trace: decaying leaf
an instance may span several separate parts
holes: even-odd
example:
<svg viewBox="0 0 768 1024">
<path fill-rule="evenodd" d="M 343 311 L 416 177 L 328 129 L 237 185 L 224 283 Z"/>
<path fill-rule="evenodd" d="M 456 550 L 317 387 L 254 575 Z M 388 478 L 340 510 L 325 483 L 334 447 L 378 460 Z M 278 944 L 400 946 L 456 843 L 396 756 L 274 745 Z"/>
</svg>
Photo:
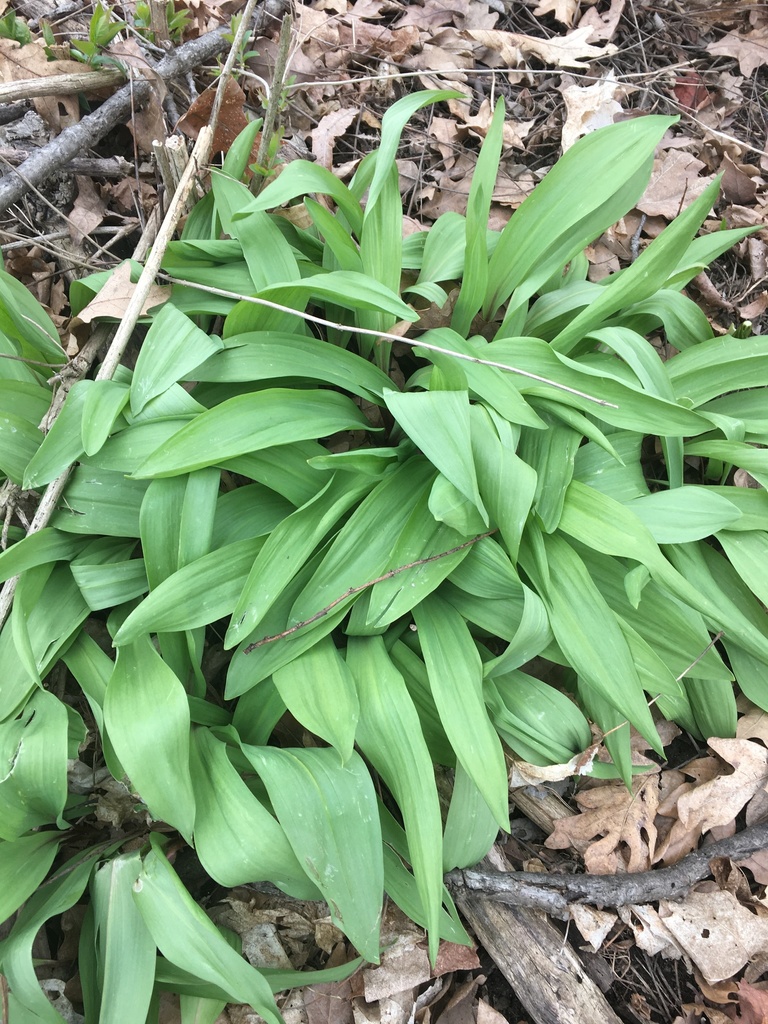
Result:
<svg viewBox="0 0 768 1024">
<path fill-rule="evenodd" d="M 115 270 L 107 283 L 88 305 L 77 314 L 80 322 L 89 323 L 96 318 L 103 317 L 119 319 L 123 316 L 136 287 L 130 280 L 130 264 L 126 261 Z M 148 296 L 142 307 L 142 314 L 166 301 L 170 297 L 171 287 L 152 285 Z"/>
<path fill-rule="evenodd" d="M 612 43 L 602 47 L 593 46 L 586 41 L 592 33 L 590 28 L 578 28 L 563 36 L 545 40 L 521 34 L 494 30 L 490 31 L 472 30 L 462 34 L 482 47 L 476 57 L 493 68 L 501 66 L 515 68 L 521 66 L 526 56 L 531 55 L 546 64 L 558 67 L 583 68 L 588 61 L 611 55 L 617 49 Z"/>
<path fill-rule="evenodd" d="M 762 26 L 749 33 L 743 34 L 735 32 L 730 32 L 721 39 L 708 44 L 706 48 L 708 52 L 714 55 L 723 55 L 733 57 L 738 60 L 741 73 L 746 76 L 750 76 L 754 70 L 768 62 L 768 26 Z"/>
<path fill-rule="evenodd" d="M 579 0 L 540 0 L 537 7 L 533 10 L 534 17 L 540 17 L 547 14 L 552 14 L 556 20 L 570 28 L 573 24 L 574 18 L 579 8 Z"/>
<path fill-rule="evenodd" d="M 681 209 L 700 195 L 712 180 L 712 176 L 699 177 L 699 172 L 705 167 L 704 163 L 689 153 L 679 150 L 669 149 L 655 163 L 653 175 L 647 189 L 642 198 L 637 204 L 637 208 L 649 216 L 661 216 L 669 220 L 677 216 Z"/>
<path fill-rule="evenodd" d="M 635 777 L 631 793 L 622 783 L 599 785 L 578 794 L 576 798 L 582 812 L 578 815 L 560 819 L 556 822 L 554 831 L 544 842 L 549 849 L 573 848 L 583 853 L 587 871 L 597 874 L 608 874 L 648 870 L 653 863 L 656 841 L 655 818 L 658 806 L 659 784 L 657 775 Z"/>
<path fill-rule="evenodd" d="M 587 88 L 572 83 L 561 90 L 566 105 L 567 115 L 562 131 L 562 148 L 564 152 L 568 149 L 581 137 L 599 128 L 613 123 L 622 112 L 622 107 L 619 100 L 627 95 L 627 89 L 616 80 L 611 72 L 604 78 Z"/>
</svg>

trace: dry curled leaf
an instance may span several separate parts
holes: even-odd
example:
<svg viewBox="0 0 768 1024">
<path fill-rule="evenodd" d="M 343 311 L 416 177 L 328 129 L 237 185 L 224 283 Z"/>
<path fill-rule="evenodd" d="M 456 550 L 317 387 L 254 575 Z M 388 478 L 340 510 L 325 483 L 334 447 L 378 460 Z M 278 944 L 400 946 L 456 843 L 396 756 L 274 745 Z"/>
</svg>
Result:
<svg viewBox="0 0 768 1024">
<path fill-rule="evenodd" d="M 688 830 L 699 829 L 703 834 L 716 827 L 731 824 L 737 815 L 768 783 L 768 750 L 760 744 L 744 739 L 727 739 L 711 738 L 709 742 L 710 747 L 727 763 L 733 766 L 733 774 L 720 774 L 713 779 L 698 786 L 681 796 L 677 805 L 677 813 L 682 826 Z"/>
<path fill-rule="evenodd" d="M 657 775 L 645 775 L 634 778 L 631 792 L 621 783 L 596 786 L 577 795 L 576 800 L 581 810 L 581 814 L 557 820 L 553 833 L 544 841 L 547 847 L 553 849 L 573 848 L 583 854 L 586 868 L 590 873 L 608 874 L 648 870 L 653 863 L 656 843 L 655 818 L 658 806 L 659 782 Z"/>
<path fill-rule="evenodd" d="M 737 32 L 730 32 L 721 39 L 707 45 L 706 49 L 710 54 L 734 57 L 738 62 L 741 73 L 746 76 L 750 76 L 754 70 L 768 63 L 768 26 L 762 26 L 747 34 L 741 34 Z"/>
<path fill-rule="evenodd" d="M 679 214 L 681 208 L 689 204 L 700 195 L 712 180 L 712 176 L 699 177 L 699 172 L 705 167 L 704 163 L 689 153 L 678 150 L 667 150 L 661 159 L 657 159 L 649 185 L 641 200 L 637 204 L 637 208 L 649 216 L 661 216 L 670 221 Z"/>
<path fill-rule="evenodd" d="M 88 323 L 97 318 L 121 319 L 135 290 L 136 285 L 131 283 L 130 276 L 131 270 L 130 263 L 126 261 L 117 268 L 100 291 L 78 314 L 77 321 Z M 171 288 L 152 284 L 149 294 L 142 307 L 141 314 L 145 313 L 150 309 L 164 303 L 170 296 Z"/>
</svg>

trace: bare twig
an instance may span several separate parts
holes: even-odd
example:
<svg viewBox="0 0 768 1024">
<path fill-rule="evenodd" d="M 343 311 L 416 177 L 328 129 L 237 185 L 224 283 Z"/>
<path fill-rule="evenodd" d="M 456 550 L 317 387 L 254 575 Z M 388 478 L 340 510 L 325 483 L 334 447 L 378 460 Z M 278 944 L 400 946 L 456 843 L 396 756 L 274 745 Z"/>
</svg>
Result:
<svg viewBox="0 0 768 1024">
<path fill-rule="evenodd" d="M 689 855 L 672 867 L 620 875 L 554 874 L 527 872 L 453 871 L 445 876 L 446 885 L 455 894 L 473 894 L 511 905 L 540 909 L 553 916 L 565 919 L 568 915 L 568 903 L 584 903 L 600 906 L 616 907 L 653 902 L 662 899 L 680 899 L 698 882 L 711 875 L 710 861 L 718 857 L 740 860 L 768 847 L 768 822 L 749 827 L 736 835 L 714 843 Z"/>
<path fill-rule="evenodd" d="M 408 338 L 401 335 L 332 321 L 258 297 L 245 295 L 162 274 L 163 279 L 171 283 L 182 285 L 202 291 L 279 310 L 313 323 L 343 331 L 399 342 L 414 347 L 454 357 L 464 361 L 493 367 L 528 378 L 582 398 L 602 407 L 619 408 L 614 404 L 540 375 L 513 367 L 507 364 L 481 358 L 458 352 L 425 342 L 421 339 Z"/>
<path fill-rule="evenodd" d="M 269 90 L 256 163 L 260 168 L 265 167 L 271 141 L 275 131 L 280 103 L 284 94 L 284 84 L 289 58 L 292 24 L 290 15 L 286 14 L 283 19 L 280 32 L 271 88 Z M 254 175 L 251 184 L 251 189 L 256 192 L 264 184 L 265 178 Z"/>
<path fill-rule="evenodd" d="M 118 69 L 93 70 L 89 71 L 84 68 L 81 72 L 17 80 L 0 84 L 0 103 L 7 103 L 28 98 L 85 93 L 123 83 L 127 75 Z"/>
<path fill-rule="evenodd" d="M 127 119 L 131 115 L 132 103 L 139 105 L 145 103 L 152 87 L 146 79 L 137 79 L 124 86 L 92 113 L 83 118 L 79 123 L 68 128 L 44 147 L 34 153 L 18 168 L 7 174 L 0 182 L 0 213 L 19 200 L 28 188 L 28 183 L 38 186 L 57 170 L 74 157 L 80 156 L 104 136 L 117 124 Z M 221 28 L 184 44 L 159 62 L 152 72 L 165 79 L 174 77 L 198 66 L 228 47 L 225 28 Z"/>
<path fill-rule="evenodd" d="M 245 654 L 249 654 L 255 649 L 289 636 L 322 618 L 348 598 L 365 590 L 379 583 L 392 578 L 408 570 L 437 561 L 445 557 L 462 550 L 495 533 L 497 529 L 493 529 L 452 548 L 429 557 L 416 560 L 388 571 L 382 575 L 357 586 L 353 586 L 312 616 L 295 624 L 281 633 L 265 637 L 251 644 L 243 650 Z"/>
</svg>

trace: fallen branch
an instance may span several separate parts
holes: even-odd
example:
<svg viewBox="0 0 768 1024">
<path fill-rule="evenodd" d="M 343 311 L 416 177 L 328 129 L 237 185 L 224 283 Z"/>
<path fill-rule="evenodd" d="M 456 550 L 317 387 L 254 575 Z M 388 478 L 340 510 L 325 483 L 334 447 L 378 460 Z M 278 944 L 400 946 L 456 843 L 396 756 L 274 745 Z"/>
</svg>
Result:
<svg viewBox="0 0 768 1024">
<path fill-rule="evenodd" d="M 492 529 L 450 549 L 428 557 L 416 560 L 388 571 L 381 575 L 360 585 L 351 587 L 338 597 L 309 618 L 302 620 L 280 633 L 264 637 L 245 648 L 243 653 L 248 654 L 255 649 L 289 636 L 322 618 L 348 598 L 380 583 L 392 578 L 408 570 L 431 563 L 462 550 L 495 533 L 497 529 Z"/>
<path fill-rule="evenodd" d="M 733 836 L 719 841 L 689 855 L 672 867 L 619 875 L 581 875 L 520 872 L 497 872 L 466 870 L 455 870 L 445 876 L 445 884 L 454 895 L 478 896 L 510 905 L 539 909 L 554 917 L 565 919 L 569 917 L 568 904 L 581 903 L 612 907 L 649 903 L 664 899 L 681 899 L 694 884 L 712 875 L 710 863 L 714 858 L 723 857 L 739 860 L 768 847 L 768 823 L 752 826 Z"/>
<path fill-rule="evenodd" d="M 0 84 L 0 103 L 6 103 L 29 98 L 62 95 L 70 95 L 89 92 L 125 82 L 126 74 L 118 69 L 88 70 L 84 67 L 81 72 L 17 80 Z"/>
<path fill-rule="evenodd" d="M 0 180 L 0 213 L 22 197 L 31 186 L 39 186 L 49 177 L 75 157 L 80 156 L 107 134 L 115 125 L 128 119 L 135 108 L 144 104 L 150 95 L 151 85 L 147 79 L 135 79 L 124 86 L 92 113 L 64 131 Z M 170 79 L 194 69 L 225 49 L 230 45 L 225 37 L 228 28 L 219 28 L 181 46 L 158 63 L 152 72 L 164 79 Z"/>
</svg>

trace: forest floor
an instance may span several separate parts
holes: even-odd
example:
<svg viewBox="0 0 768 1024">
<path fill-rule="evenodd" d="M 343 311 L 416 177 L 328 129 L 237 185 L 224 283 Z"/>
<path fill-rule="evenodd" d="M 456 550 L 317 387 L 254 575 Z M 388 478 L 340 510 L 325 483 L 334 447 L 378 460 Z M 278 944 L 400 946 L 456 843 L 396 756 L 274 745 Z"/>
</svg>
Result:
<svg viewBox="0 0 768 1024">
<path fill-rule="evenodd" d="M 249 119 L 262 115 L 270 89 L 279 95 L 275 152 L 267 155 L 269 174 L 295 158 L 313 159 L 348 181 L 362 157 L 377 145 L 382 116 L 394 101 L 416 89 L 453 87 L 462 97 L 420 111 L 406 127 L 397 159 L 408 231 L 424 230 L 446 211 L 464 212 L 476 159 L 498 96 L 504 96 L 507 112 L 501 170 L 493 197 L 490 227 L 500 229 L 562 153 L 583 134 L 622 118 L 657 113 L 679 117 L 659 146 L 651 184 L 635 209 L 588 248 L 592 281 L 622 268 L 720 173 L 722 194 L 707 227 L 763 226 L 694 280 L 689 290 L 719 333 L 768 329 L 768 3 L 764 0 L 456 0 L 312 0 L 287 6 L 268 0 L 257 7 L 258 35 L 250 43 L 220 110 L 214 150 L 224 150 Z M 93 4 L 0 0 L 0 71 L 0 161 L 16 192 L 0 195 L 0 234 L 5 268 L 30 288 L 60 328 L 69 356 L 76 356 L 91 328 L 69 315 L 68 286 L 88 273 L 112 269 L 145 243 L 174 179 L 160 177 L 152 141 L 180 137 L 185 151 L 210 117 L 218 67 L 215 58 L 164 81 L 149 74 L 150 90 L 71 156 L 56 155 L 60 134 L 118 93 L 125 80 L 113 61 L 144 71 L 176 46 L 225 27 L 244 5 L 240 0 L 176 0 L 167 46 L 159 23 L 154 47 L 130 29 L 151 5 L 109 2 L 111 17 L 128 23 L 113 39 L 97 38 Z M 555 963 L 562 950 L 573 950 L 587 982 L 605 995 L 605 1011 L 569 1009 L 565 994 L 558 1015 L 536 1006 L 535 985 L 523 992 L 499 954 L 488 922 L 468 915 L 479 941 L 477 950 L 446 949 L 434 970 L 427 961 L 422 934 L 393 910 L 386 918 L 389 949 L 381 966 L 343 983 L 293 991 L 281 1007 L 288 1024 L 437 1024 L 617 1020 L 666 1024 L 768 1021 L 768 854 L 764 851 L 739 860 L 719 856 L 717 879 L 698 886 L 683 907 L 663 900 L 611 912 L 576 910 L 557 933 L 560 950 L 541 954 L 538 970 L 575 970 Z M 615 782 L 575 787 L 553 774 L 518 780 L 512 835 L 496 851 L 497 860 L 520 871 L 622 873 L 665 866 L 698 847 L 703 832 L 718 841 L 763 818 L 768 784 L 768 720 L 744 702 L 737 737 L 697 749 L 669 725 L 670 761 L 629 791 Z M 303 965 L 323 950 L 343 958 L 338 939 L 313 911 L 242 889 L 212 894 L 216 919 L 248 937 L 247 952 L 257 963 Z M 286 75 L 274 81 L 280 24 L 289 13 L 292 35 Z M 52 157 L 44 174 L 17 176 L 11 169 L 43 149 Z M 230 1007 L 221 1017 L 233 1024 L 253 1018 L 243 1007 Z M 85 72 L 105 75 L 95 84 L 62 79 Z M 531 917 L 514 933 L 537 942 Z M 71 49 L 89 36 L 81 51 L 92 63 L 73 60 Z M 109 298 L 117 315 L 128 296 L 117 291 Z M 49 85 L 48 91 L 28 88 L 31 78 Z"/>
</svg>

